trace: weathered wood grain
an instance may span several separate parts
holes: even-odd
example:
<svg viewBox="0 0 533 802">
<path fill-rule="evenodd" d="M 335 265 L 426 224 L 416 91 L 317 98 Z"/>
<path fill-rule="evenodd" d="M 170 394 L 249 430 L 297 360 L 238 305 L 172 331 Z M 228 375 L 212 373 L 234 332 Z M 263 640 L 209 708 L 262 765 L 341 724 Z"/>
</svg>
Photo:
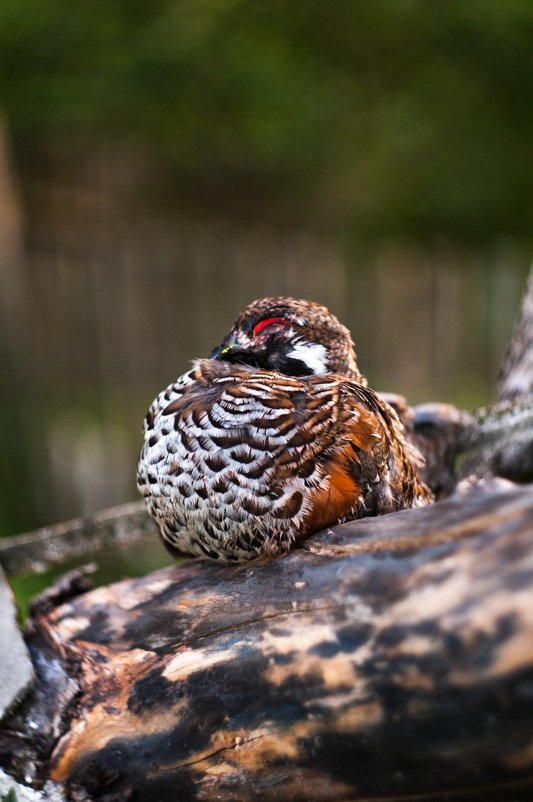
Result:
<svg viewBox="0 0 533 802">
<path fill-rule="evenodd" d="M 326 802 L 353 800 L 529 800 L 533 795 L 533 490 L 494 480 L 430 507 L 341 525 L 308 540 L 303 548 L 272 562 L 229 568 L 197 560 L 87 593 L 34 620 L 28 640 L 39 676 L 35 691 L 11 725 L 11 731 L 27 732 L 36 721 L 40 730 L 39 750 L 30 745 L 10 759 L 4 739 L 2 763 L 22 776 L 34 764 L 41 774 L 100 801 L 138 799 L 144 802 L 187 800 Z"/>
</svg>

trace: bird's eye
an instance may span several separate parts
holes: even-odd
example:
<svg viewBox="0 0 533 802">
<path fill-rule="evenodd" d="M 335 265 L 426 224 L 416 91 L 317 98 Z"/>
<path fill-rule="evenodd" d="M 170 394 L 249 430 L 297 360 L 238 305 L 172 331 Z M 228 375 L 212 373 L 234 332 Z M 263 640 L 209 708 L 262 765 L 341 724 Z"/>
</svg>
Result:
<svg viewBox="0 0 533 802">
<path fill-rule="evenodd" d="M 262 320 L 255 325 L 252 332 L 254 336 L 258 334 L 268 327 L 274 326 L 275 325 L 284 324 L 285 320 L 281 317 L 273 317 L 271 318 L 267 318 Z"/>
</svg>

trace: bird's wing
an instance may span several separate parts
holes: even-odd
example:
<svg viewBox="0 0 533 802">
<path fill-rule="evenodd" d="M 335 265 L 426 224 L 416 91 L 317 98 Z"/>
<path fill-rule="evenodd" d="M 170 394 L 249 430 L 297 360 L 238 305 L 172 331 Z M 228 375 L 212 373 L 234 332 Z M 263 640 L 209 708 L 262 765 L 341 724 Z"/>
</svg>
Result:
<svg viewBox="0 0 533 802">
<path fill-rule="evenodd" d="M 417 470 L 421 457 L 414 447 L 405 440 L 402 426 L 395 411 L 377 394 L 368 387 L 338 377 L 337 392 L 338 421 L 335 427 L 334 444 L 328 448 L 324 467 L 328 480 L 315 498 L 314 524 L 317 529 L 329 525 L 330 511 L 334 510 L 338 518 L 387 513 L 417 504 L 427 503 L 432 497 L 419 478 Z"/>
</svg>

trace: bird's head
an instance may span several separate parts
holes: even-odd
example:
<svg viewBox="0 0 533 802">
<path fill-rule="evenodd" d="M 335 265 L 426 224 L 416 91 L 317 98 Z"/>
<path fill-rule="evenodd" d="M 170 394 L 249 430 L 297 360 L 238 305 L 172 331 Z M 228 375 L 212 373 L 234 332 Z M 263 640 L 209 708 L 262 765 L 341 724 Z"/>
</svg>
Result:
<svg viewBox="0 0 533 802">
<path fill-rule="evenodd" d="M 291 376 L 320 375 L 328 373 L 341 374 L 360 382 L 364 381 L 357 367 L 354 346 L 349 332 L 327 308 L 313 302 L 285 297 L 271 297 L 257 300 L 248 305 L 239 316 L 231 330 L 211 354 L 211 358 L 280 372 Z"/>
</svg>

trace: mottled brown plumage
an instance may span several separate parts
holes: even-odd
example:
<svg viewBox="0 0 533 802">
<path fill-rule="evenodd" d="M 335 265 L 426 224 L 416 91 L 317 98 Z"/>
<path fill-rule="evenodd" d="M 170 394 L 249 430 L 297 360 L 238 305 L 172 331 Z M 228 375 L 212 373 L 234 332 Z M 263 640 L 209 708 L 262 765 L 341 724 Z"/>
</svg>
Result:
<svg viewBox="0 0 533 802">
<path fill-rule="evenodd" d="M 138 484 L 166 542 L 176 550 L 232 563 L 282 553 L 314 531 L 349 518 L 386 513 L 431 501 L 431 493 L 418 477 L 419 454 L 404 440 L 402 427 L 394 410 L 367 386 L 358 369 L 350 334 L 328 310 L 318 304 L 287 298 L 265 298 L 248 305 L 210 359 L 199 360 L 190 371 L 161 393 L 151 406 L 145 422 L 145 443 L 139 463 Z"/>
</svg>

